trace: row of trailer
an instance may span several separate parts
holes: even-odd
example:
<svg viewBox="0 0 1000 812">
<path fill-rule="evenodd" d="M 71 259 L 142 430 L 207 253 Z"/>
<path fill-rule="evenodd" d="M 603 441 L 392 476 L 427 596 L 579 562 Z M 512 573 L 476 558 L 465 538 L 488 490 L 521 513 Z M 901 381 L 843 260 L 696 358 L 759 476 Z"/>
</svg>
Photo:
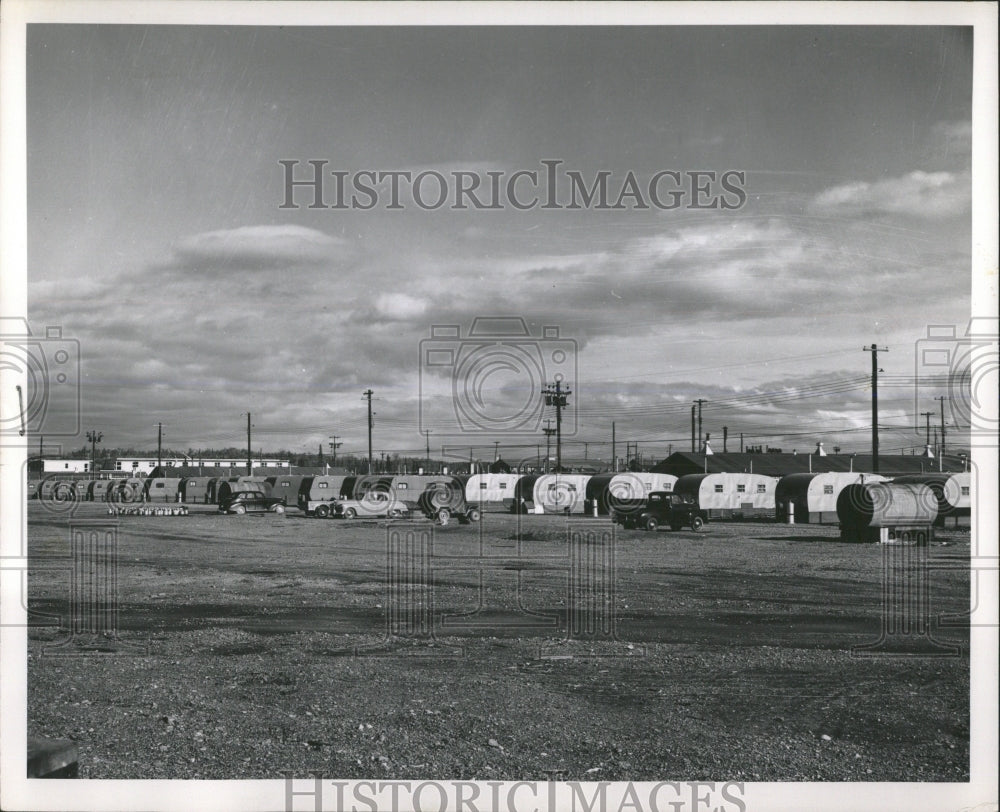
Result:
<svg viewBox="0 0 1000 812">
<path fill-rule="evenodd" d="M 30 483 L 29 497 L 56 500 L 206 504 L 217 504 L 238 491 L 259 490 L 309 514 L 330 515 L 334 501 L 363 498 L 365 494 L 377 490 L 414 507 L 426 491 L 445 491 L 457 506 L 461 500 L 480 511 L 505 511 L 514 513 L 607 515 L 628 510 L 654 492 L 675 492 L 691 496 L 709 520 L 768 518 L 787 523 L 837 523 L 837 499 L 847 486 L 887 481 L 927 485 L 937 498 L 939 523 L 950 517 L 958 519 L 971 515 L 971 473 L 928 473 L 888 478 L 873 474 L 837 472 L 792 474 L 780 478 L 748 473 L 712 473 L 675 476 L 668 474 L 631 472 L 612 474 L 478 474 L 466 477 L 441 475 L 358 476 L 306 475 L 124 479 L 47 479 Z"/>
</svg>

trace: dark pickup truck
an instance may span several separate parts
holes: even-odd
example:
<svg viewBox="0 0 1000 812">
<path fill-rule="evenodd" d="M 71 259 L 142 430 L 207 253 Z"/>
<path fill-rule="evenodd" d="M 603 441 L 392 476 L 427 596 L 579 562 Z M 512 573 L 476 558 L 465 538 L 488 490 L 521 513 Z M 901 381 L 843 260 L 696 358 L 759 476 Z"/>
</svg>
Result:
<svg viewBox="0 0 1000 812">
<path fill-rule="evenodd" d="M 649 531 L 655 531 L 662 525 L 668 526 L 673 530 L 678 530 L 685 526 L 689 526 L 694 530 L 700 530 L 707 521 L 707 514 L 699 508 L 694 498 L 690 495 L 673 493 L 662 491 L 653 491 L 637 509 L 624 512 L 616 511 L 612 520 L 627 529 L 640 528 Z"/>
</svg>

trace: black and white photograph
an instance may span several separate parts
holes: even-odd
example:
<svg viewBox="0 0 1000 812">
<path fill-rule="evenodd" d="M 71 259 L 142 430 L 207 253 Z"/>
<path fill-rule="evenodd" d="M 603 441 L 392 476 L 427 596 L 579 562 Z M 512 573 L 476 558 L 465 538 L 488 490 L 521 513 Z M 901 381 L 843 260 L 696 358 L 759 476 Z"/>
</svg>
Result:
<svg viewBox="0 0 1000 812">
<path fill-rule="evenodd" d="M 747 812 L 762 810 L 997 810 L 997 3 L 91 3 L 14 1 L 2 7 L 0 335 L 2 566 L 0 807 L 25 810 L 162 809 Z"/>
</svg>

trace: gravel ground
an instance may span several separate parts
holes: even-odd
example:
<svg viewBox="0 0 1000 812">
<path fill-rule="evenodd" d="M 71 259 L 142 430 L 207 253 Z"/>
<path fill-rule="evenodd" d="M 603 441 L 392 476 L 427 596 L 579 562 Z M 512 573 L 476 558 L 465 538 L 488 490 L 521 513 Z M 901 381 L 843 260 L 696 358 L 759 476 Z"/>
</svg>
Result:
<svg viewBox="0 0 1000 812">
<path fill-rule="evenodd" d="M 418 632 L 390 624 L 394 597 L 414 593 L 413 571 L 387 568 L 387 522 L 315 520 L 300 516 L 222 516 L 205 507 L 186 517 L 124 517 L 117 519 L 118 638 L 70 635 L 70 520 L 29 505 L 29 603 L 36 625 L 29 631 L 29 732 L 79 742 L 82 778 L 273 778 L 317 768 L 339 777 L 558 780 L 967 781 L 969 777 L 969 632 L 959 625 L 933 627 L 936 649 L 910 636 L 889 655 L 861 656 L 853 648 L 881 638 L 883 547 L 840 543 L 836 527 L 713 522 L 702 533 L 618 531 L 613 556 L 589 561 L 612 587 L 602 617 L 614 626 L 590 629 L 568 610 L 581 572 L 568 552 L 565 518 L 486 514 L 481 526 L 435 528 L 419 521 L 391 527 L 431 535 L 428 563 L 434 584 L 431 626 Z M 969 607 L 968 532 L 948 530 L 928 548 L 931 614 L 960 613 Z M 100 506 L 83 504 L 71 521 L 109 521 Z M 569 525 L 589 532 L 610 533 L 607 520 L 578 518 Z"/>
</svg>

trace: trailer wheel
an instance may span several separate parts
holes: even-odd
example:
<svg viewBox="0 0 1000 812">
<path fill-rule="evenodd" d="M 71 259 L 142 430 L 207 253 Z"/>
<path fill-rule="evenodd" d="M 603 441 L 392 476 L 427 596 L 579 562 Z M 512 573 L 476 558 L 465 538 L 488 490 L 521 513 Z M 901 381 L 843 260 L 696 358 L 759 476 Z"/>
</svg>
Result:
<svg viewBox="0 0 1000 812">
<path fill-rule="evenodd" d="M 330 506 L 322 504 L 317 506 L 314 512 L 316 517 L 321 518 L 327 518 L 330 514 Z"/>
<path fill-rule="evenodd" d="M 442 508 L 437 511 L 436 517 L 441 526 L 447 525 L 451 517 L 451 513 L 449 509 L 445 508 Z"/>
<path fill-rule="evenodd" d="M 344 510 L 344 515 L 343 513 L 345 519 L 355 519 L 357 516 L 357 512 L 355 508 L 349 507 Z"/>
<path fill-rule="evenodd" d="M 694 516 L 691 521 L 691 526 L 694 531 L 700 531 L 703 527 L 705 523 L 703 518 L 700 516 Z"/>
<path fill-rule="evenodd" d="M 659 526 L 659 521 L 654 517 L 648 517 L 645 521 L 644 526 L 645 530 L 650 532 L 654 532 L 658 530 Z"/>
<path fill-rule="evenodd" d="M 468 520 L 473 523 L 478 522 L 482 519 L 482 514 L 478 508 L 473 508 L 468 511 L 467 516 Z"/>
</svg>

